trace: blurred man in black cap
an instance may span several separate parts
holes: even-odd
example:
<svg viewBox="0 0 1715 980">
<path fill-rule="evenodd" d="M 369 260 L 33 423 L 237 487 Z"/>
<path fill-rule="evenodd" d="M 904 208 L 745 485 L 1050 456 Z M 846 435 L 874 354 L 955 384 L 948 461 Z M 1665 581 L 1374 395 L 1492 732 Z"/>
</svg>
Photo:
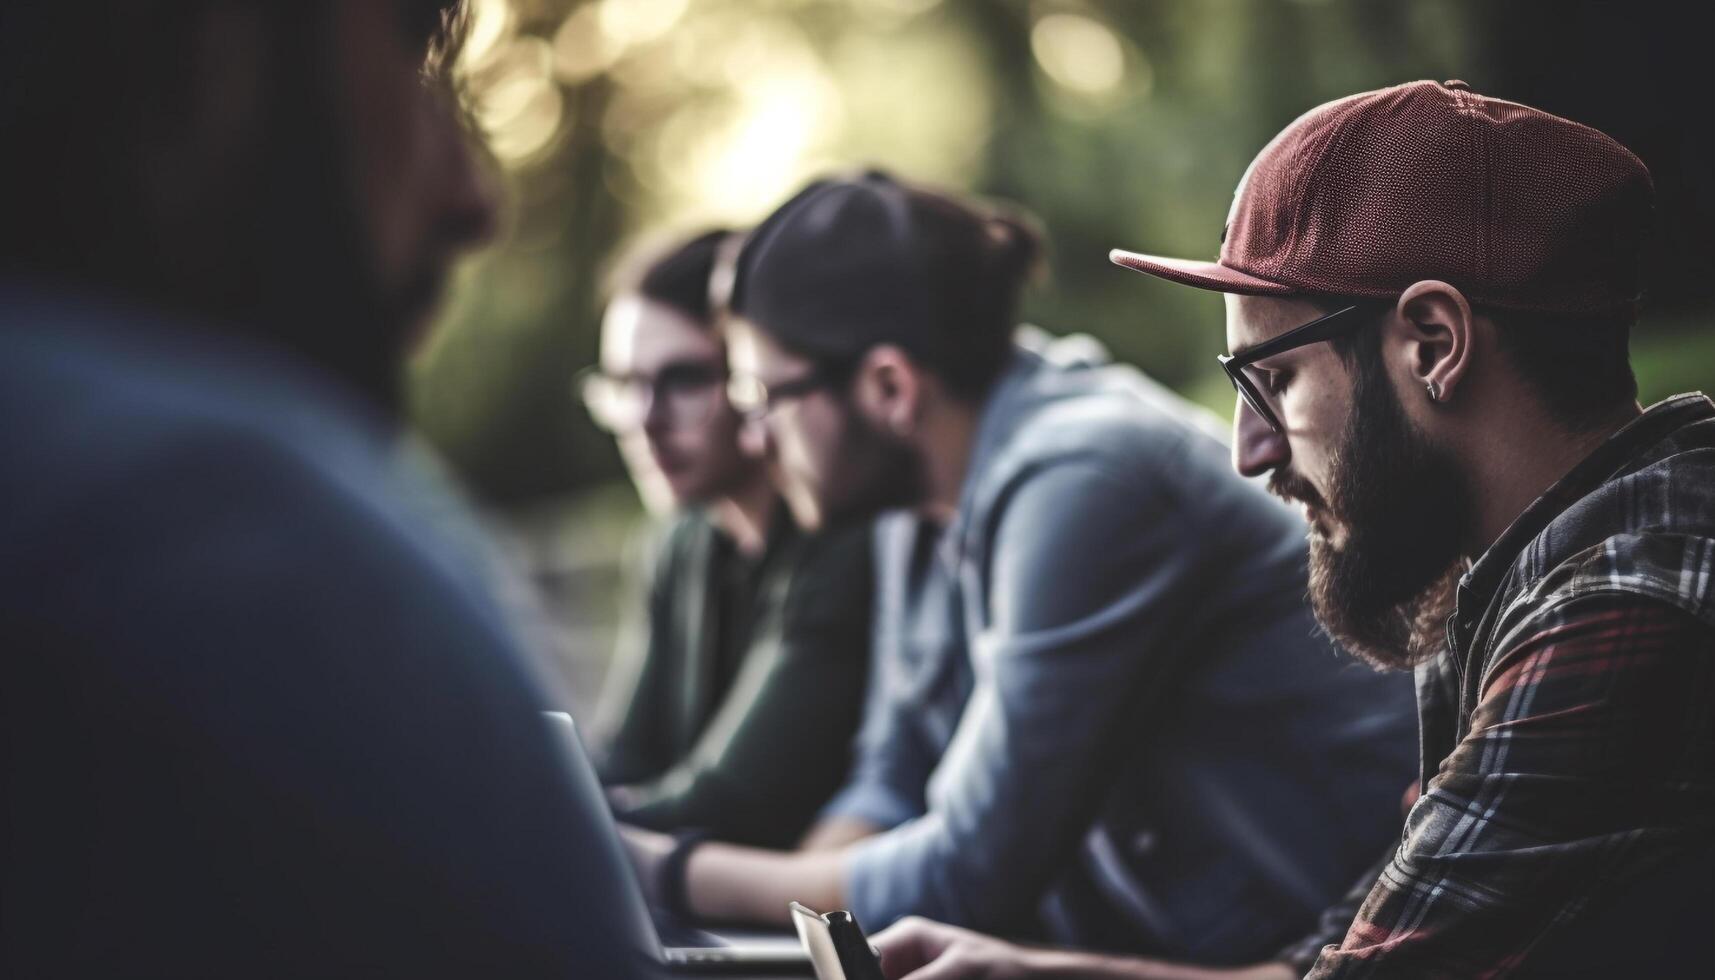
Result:
<svg viewBox="0 0 1715 980">
<path fill-rule="evenodd" d="M 418 0 L 257 3 L 6 3 L 0 13 L 0 420 L 0 834 L 0 973 L 9 976 L 628 976 L 634 967 L 610 881 L 591 880 L 586 852 L 600 814 L 580 808 L 541 709 L 558 706 L 491 591 L 481 544 L 435 532 L 428 515 L 458 512 L 401 453 L 395 400 L 402 356 L 426 320 L 452 257 L 487 233 L 493 209 L 447 84 L 460 21 L 459 4 Z"/>
</svg>

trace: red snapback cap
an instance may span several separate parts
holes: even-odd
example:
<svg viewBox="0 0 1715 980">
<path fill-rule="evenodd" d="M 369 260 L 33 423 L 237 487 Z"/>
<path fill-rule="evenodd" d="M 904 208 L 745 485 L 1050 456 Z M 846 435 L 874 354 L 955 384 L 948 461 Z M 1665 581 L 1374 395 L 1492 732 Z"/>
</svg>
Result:
<svg viewBox="0 0 1715 980">
<path fill-rule="evenodd" d="M 1109 258 L 1121 266 L 1198 288 L 1250 295 L 1314 294 L 1362 298 L 1392 298 L 1420 279 L 1443 280 L 1461 289 L 1474 304 L 1534 312 L 1593 314 L 1634 307 L 1641 297 L 1643 250 L 1650 230 L 1653 192 L 1647 167 L 1625 147 L 1595 129 L 1533 108 L 1472 93 L 1464 82 L 1419 81 L 1338 99 L 1305 113 L 1272 140 L 1253 161 L 1239 184 L 1215 263 L 1113 250 Z"/>
</svg>

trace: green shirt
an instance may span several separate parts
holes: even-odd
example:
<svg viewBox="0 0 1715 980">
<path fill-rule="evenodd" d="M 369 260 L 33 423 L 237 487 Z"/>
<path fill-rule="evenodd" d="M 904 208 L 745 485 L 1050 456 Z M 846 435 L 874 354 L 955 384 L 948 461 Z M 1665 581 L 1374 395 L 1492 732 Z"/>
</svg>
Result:
<svg viewBox="0 0 1715 980">
<path fill-rule="evenodd" d="M 848 773 L 867 675 L 872 576 L 868 525 L 809 535 L 799 532 L 781 507 L 762 556 L 746 557 L 702 513 L 690 512 L 672 522 L 659 549 L 648 590 L 646 639 L 620 652 L 601 716 L 615 719 L 599 765 L 605 782 L 626 787 L 618 812 L 621 820 L 656 829 L 703 828 L 726 840 L 780 848 L 794 845 Z"/>
</svg>

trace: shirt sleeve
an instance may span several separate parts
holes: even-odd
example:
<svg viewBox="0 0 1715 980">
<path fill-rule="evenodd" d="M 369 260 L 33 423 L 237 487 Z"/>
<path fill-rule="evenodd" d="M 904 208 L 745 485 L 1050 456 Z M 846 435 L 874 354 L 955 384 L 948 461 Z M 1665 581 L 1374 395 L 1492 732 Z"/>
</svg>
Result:
<svg viewBox="0 0 1715 980">
<path fill-rule="evenodd" d="M 1024 926 L 1052 877 L 1069 863 L 1128 752 L 1119 723 L 1135 724 L 1153 709 L 1163 677 L 1184 654 L 1183 626 L 1202 585 L 1191 539 L 1196 533 L 1163 483 L 1093 455 L 1059 459 L 1023 475 L 989 514 L 986 629 L 968 638 L 975 684 L 950 744 L 930 782 L 928 812 L 882 836 L 859 843 L 847 857 L 846 899 L 866 927 L 877 928 L 909 913 L 975 928 L 1003 932 Z"/>
<path fill-rule="evenodd" d="M 1630 596 L 1597 596 L 1570 600 L 1541 614 L 1490 666 L 1469 729 L 1413 807 L 1402 844 L 1377 881 L 1340 946 L 1325 951 L 1310 975 L 1316 978 L 1388 976 L 1500 976 L 1515 972 L 1536 952 L 1569 936 L 1555 933 L 1624 880 L 1682 856 L 1707 834 L 1711 779 L 1711 704 L 1715 702 L 1715 630 L 1667 603 Z"/>
<path fill-rule="evenodd" d="M 749 651 L 729 693 L 687 757 L 650 782 L 638 786 L 623 819 L 661 829 L 694 826 L 709 829 L 724 840 L 781 848 L 797 842 L 815 813 L 846 777 L 868 664 L 871 569 L 868 530 L 861 528 L 808 540 L 785 591 L 777 627 L 762 630 Z"/>
<path fill-rule="evenodd" d="M 1351 890 L 1336 903 L 1330 906 L 1320 914 L 1314 930 L 1285 948 L 1276 955 L 1275 960 L 1289 965 L 1297 974 L 1306 974 L 1326 947 L 1337 946 L 1349 931 L 1359 909 L 1373 888 L 1377 879 L 1392 858 L 1391 851 L 1358 878 Z"/>
</svg>

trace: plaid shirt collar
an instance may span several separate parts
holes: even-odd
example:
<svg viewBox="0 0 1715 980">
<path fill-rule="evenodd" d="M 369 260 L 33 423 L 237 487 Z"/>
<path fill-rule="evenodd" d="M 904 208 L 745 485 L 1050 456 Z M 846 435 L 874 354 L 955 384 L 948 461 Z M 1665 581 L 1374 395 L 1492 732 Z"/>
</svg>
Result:
<svg viewBox="0 0 1715 980">
<path fill-rule="evenodd" d="M 1555 519 L 1602 484 L 1647 461 L 1655 447 L 1683 426 L 1715 417 L 1715 403 L 1702 393 L 1685 393 L 1660 401 L 1614 434 L 1531 504 L 1462 577 L 1458 588 L 1456 620 L 1460 633 L 1467 638 L 1525 547 L 1535 540 Z"/>
</svg>

